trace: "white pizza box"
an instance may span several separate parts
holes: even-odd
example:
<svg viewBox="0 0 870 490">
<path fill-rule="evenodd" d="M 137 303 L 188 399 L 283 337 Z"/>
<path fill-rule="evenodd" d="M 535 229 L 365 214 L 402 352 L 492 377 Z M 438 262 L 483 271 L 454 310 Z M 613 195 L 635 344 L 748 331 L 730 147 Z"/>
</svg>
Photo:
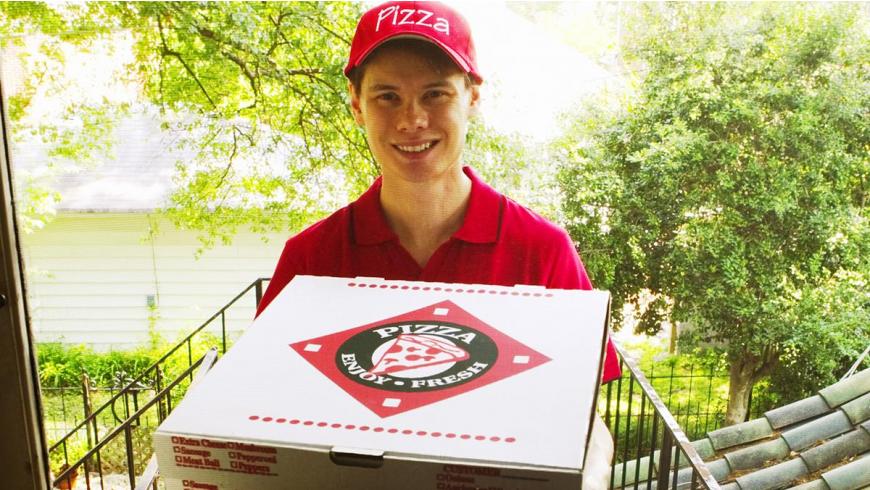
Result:
<svg viewBox="0 0 870 490">
<path fill-rule="evenodd" d="M 153 438 L 161 476 L 169 489 L 380 489 L 509 490 L 579 488 L 599 385 L 608 318 L 609 293 L 601 291 L 554 290 L 524 286 L 511 287 L 300 276 L 291 281 L 211 371 L 189 392 L 157 430 Z"/>
</svg>

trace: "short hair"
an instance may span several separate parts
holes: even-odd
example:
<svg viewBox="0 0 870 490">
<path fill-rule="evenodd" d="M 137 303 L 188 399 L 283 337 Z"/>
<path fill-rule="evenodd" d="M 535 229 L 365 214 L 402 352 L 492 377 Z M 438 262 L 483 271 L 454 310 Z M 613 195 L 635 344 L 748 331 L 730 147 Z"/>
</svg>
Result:
<svg viewBox="0 0 870 490">
<path fill-rule="evenodd" d="M 463 71 L 441 48 L 430 42 L 417 38 L 397 38 L 388 41 L 379 46 L 374 50 L 357 66 L 348 73 L 348 78 L 358 96 L 361 91 L 361 85 L 367 64 L 378 56 L 385 48 L 409 51 L 428 60 L 432 67 L 439 71 L 455 69 L 464 74 L 466 89 L 477 83 L 468 73 Z"/>
</svg>

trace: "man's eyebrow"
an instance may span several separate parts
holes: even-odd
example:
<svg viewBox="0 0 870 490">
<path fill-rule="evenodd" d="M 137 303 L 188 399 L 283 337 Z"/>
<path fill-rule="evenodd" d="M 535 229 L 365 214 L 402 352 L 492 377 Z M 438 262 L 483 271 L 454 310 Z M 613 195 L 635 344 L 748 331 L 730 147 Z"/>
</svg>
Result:
<svg viewBox="0 0 870 490">
<path fill-rule="evenodd" d="M 432 82 L 430 83 L 425 85 L 424 88 L 435 88 L 448 87 L 451 85 L 446 81 L 448 80 L 438 80 L 440 81 Z"/>
<path fill-rule="evenodd" d="M 394 85 L 383 83 L 376 83 L 368 88 L 373 91 L 396 90 L 400 88 Z M 425 89 L 434 88 L 441 88 L 451 86 L 447 80 L 439 80 L 425 85 L 424 86 Z"/>
<path fill-rule="evenodd" d="M 397 90 L 398 88 L 397 86 L 386 84 L 375 84 L 371 86 L 370 85 L 369 89 L 375 91 L 390 90 Z"/>
</svg>

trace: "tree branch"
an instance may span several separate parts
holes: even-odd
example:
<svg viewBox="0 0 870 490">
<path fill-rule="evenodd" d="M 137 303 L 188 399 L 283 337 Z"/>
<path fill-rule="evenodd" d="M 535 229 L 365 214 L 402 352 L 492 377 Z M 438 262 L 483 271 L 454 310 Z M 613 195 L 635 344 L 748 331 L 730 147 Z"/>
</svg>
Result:
<svg viewBox="0 0 870 490">
<path fill-rule="evenodd" d="M 176 57 L 185 69 L 193 78 L 206 98 L 215 110 L 216 109 L 216 105 L 196 74 L 183 58 L 181 53 L 169 49 L 165 36 L 162 22 L 158 14 L 158 24 L 162 47 L 161 54 L 164 56 L 170 55 Z"/>
<path fill-rule="evenodd" d="M 238 150 L 237 129 L 234 125 L 232 128 L 233 144 L 232 151 L 229 157 L 228 162 L 216 186 L 216 189 L 220 189 L 224 184 L 233 164 Z M 225 195 L 217 205 L 217 208 L 220 208 L 223 204 L 224 200 L 226 199 L 226 195 Z"/>
<path fill-rule="evenodd" d="M 350 46 L 351 44 L 351 40 L 335 32 L 321 23 L 320 20 L 316 20 L 309 16 L 304 16 L 307 18 L 314 21 L 319 27 L 325 31 L 343 42 L 345 45 Z"/>
<path fill-rule="evenodd" d="M 326 26 L 320 21 L 319 17 L 304 14 L 300 14 L 301 17 L 311 20 L 319 27 L 334 37 L 346 44 L 344 45 L 350 46 L 351 40 L 339 34 Z"/>
<path fill-rule="evenodd" d="M 266 57 L 269 58 L 277 47 L 283 44 L 278 42 L 281 32 L 281 25 L 285 17 L 290 14 L 287 12 L 281 12 L 277 19 L 275 19 L 270 16 L 269 19 L 275 27 L 275 30 L 272 36 L 273 42 L 269 48 L 266 53 Z"/>
</svg>

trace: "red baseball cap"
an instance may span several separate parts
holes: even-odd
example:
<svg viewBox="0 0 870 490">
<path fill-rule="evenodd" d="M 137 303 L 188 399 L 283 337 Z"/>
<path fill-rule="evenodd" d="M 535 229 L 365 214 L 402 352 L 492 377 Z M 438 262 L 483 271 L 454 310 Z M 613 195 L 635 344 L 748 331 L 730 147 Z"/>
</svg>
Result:
<svg viewBox="0 0 870 490">
<path fill-rule="evenodd" d="M 439 47 L 464 71 L 482 83 L 482 78 L 478 72 L 474 45 L 469 24 L 457 11 L 439 2 L 391 1 L 374 7 L 363 14 L 358 23 L 351 46 L 348 64 L 344 70 L 346 76 L 379 46 L 388 40 L 400 37 L 418 37 L 433 43 Z"/>
</svg>

